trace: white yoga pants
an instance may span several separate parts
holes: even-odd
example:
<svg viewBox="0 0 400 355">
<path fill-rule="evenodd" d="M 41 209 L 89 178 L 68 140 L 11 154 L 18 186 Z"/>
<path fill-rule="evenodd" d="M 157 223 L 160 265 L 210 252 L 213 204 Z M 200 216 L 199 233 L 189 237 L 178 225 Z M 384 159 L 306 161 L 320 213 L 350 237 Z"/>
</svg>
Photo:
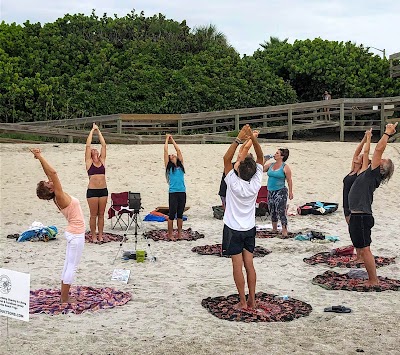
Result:
<svg viewBox="0 0 400 355">
<path fill-rule="evenodd" d="M 65 231 L 65 237 L 67 240 L 67 245 L 65 261 L 61 279 L 64 285 L 65 284 L 71 285 L 74 280 L 75 275 L 81 258 L 85 242 L 85 237 L 84 233 L 80 234 L 73 234 Z"/>
</svg>

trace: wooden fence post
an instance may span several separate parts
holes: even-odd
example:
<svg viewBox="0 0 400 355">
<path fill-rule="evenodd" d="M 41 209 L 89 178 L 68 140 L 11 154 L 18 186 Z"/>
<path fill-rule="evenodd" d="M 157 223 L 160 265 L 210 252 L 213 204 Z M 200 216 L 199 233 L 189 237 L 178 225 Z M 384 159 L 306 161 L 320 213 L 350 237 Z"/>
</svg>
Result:
<svg viewBox="0 0 400 355">
<path fill-rule="evenodd" d="M 385 131 L 385 106 L 384 102 L 381 103 L 380 116 L 380 136 L 382 136 Z"/>
<path fill-rule="evenodd" d="M 117 132 L 118 134 L 122 134 L 122 120 L 123 119 L 119 118 L 117 120 Z"/>
<path fill-rule="evenodd" d="M 239 127 L 239 114 L 236 114 L 235 117 L 235 131 L 239 132 L 240 128 Z"/>
<path fill-rule="evenodd" d="M 178 120 L 177 125 L 178 135 L 181 135 L 182 133 L 182 121 L 180 120 Z"/>
<path fill-rule="evenodd" d="M 343 142 L 344 140 L 344 123 L 345 125 L 344 118 L 344 102 L 341 102 L 340 105 L 340 141 Z"/>
<path fill-rule="evenodd" d="M 73 136 L 69 135 L 68 138 L 68 143 L 73 143 Z"/>
<path fill-rule="evenodd" d="M 263 119 L 264 119 L 263 123 L 263 127 L 267 127 L 268 125 L 268 123 L 266 119 L 268 118 L 268 115 L 267 114 L 263 114 Z"/>
<path fill-rule="evenodd" d="M 293 117 L 292 119 L 293 110 L 294 109 L 290 108 L 288 110 L 288 140 L 292 140 L 293 138 Z"/>
<path fill-rule="evenodd" d="M 217 120 L 215 117 L 212 122 L 213 122 L 213 133 L 216 133 L 216 128 Z"/>
</svg>

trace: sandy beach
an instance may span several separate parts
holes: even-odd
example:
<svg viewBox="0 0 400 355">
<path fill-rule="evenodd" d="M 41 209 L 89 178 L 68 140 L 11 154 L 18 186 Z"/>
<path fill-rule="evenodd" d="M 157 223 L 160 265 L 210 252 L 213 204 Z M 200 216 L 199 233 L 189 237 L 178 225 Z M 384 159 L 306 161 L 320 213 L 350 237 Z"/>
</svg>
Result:
<svg viewBox="0 0 400 355">
<path fill-rule="evenodd" d="M 220 204 L 218 190 L 223 167 L 222 157 L 229 146 L 225 144 L 181 145 L 185 161 L 188 217 L 184 225 L 205 234 L 205 238 L 190 242 L 150 242 L 152 252 L 157 258 L 156 262 L 139 263 L 121 260 L 122 252 L 112 265 L 119 248 L 118 241 L 99 245 L 86 243 L 75 284 L 96 287 L 110 286 L 132 294 L 132 300 L 123 306 L 96 312 L 50 316 L 45 314 L 31 315 L 29 323 L 8 319 L 9 337 L 7 345 L 5 316 L 0 318 L 0 354 L 286 354 L 355 354 L 362 349 L 365 354 L 399 354 L 400 291 L 372 292 L 329 291 L 311 283 L 312 278 L 330 269 L 323 265 L 310 266 L 302 261 L 305 256 L 351 244 L 342 210 L 342 179 L 348 173 L 356 143 L 322 142 L 284 142 L 261 145 L 264 153 L 274 153 L 278 147 L 290 148 L 289 164 L 293 172 L 294 204 L 300 205 L 314 200 L 340 203 L 338 211 L 328 216 L 289 216 L 289 231 L 316 230 L 341 238 L 337 243 L 318 244 L 307 241 L 272 239 L 256 239 L 256 244 L 272 250 L 271 254 L 254 260 L 257 276 L 257 291 L 287 295 L 311 304 L 313 309 L 310 315 L 290 322 L 256 323 L 231 322 L 218 319 L 200 305 L 203 298 L 236 294 L 230 259 L 213 256 L 202 256 L 190 251 L 193 246 L 221 243 L 223 221 L 213 218 L 212 206 Z M 36 196 L 36 183 L 46 178 L 39 163 L 28 150 L 28 146 L 40 147 L 44 155 L 57 171 L 65 191 L 79 199 L 88 223 L 89 211 L 85 196 L 88 178 L 84 167 L 84 144 L 1 144 L 1 208 L 0 267 L 31 274 L 31 290 L 42 288 L 58 288 L 64 259 L 66 243 L 64 236 L 66 221 L 51 202 L 41 201 Z M 140 219 L 158 206 L 168 205 L 168 187 L 164 174 L 163 145 L 108 145 L 106 171 L 109 192 L 133 191 L 141 193 L 143 210 Z M 399 199 L 400 183 L 400 144 L 388 144 L 384 156 L 391 157 L 396 167 L 392 180 L 375 191 L 373 206 L 375 225 L 372 231 L 372 251 L 375 255 L 397 257 L 397 263 L 378 269 L 378 275 L 400 279 Z M 11 233 L 21 233 L 35 221 L 58 227 L 57 242 L 17 243 L 5 237 Z M 131 276 L 128 284 L 110 280 L 114 268 L 131 269 Z M 325 313 L 324 307 L 340 304 L 350 307 L 353 312 L 349 314 Z M 166 223 L 142 222 L 141 231 L 166 228 Z M 130 251 L 133 247 L 133 236 L 129 234 L 129 240 L 121 249 Z M 110 230 L 110 220 L 105 221 L 105 231 L 123 234 L 120 229 Z M 138 245 L 145 248 L 146 244 L 141 238 Z M 343 274 L 350 269 L 336 269 Z"/>
</svg>

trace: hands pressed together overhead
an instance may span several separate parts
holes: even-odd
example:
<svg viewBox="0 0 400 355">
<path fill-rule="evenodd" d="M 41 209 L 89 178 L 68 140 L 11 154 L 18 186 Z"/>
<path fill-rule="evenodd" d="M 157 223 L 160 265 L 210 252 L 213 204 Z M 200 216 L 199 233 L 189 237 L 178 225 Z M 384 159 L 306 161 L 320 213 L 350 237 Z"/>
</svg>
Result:
<svg viewBox="0 0 400 355">
<path fill-rule="evenodd" d="M 390 123 L 386 125 L 385 133 L 391 135 L 395 134 L 396 132 L 396 128 L 398 124 L 398 122 L 397 122 L 393 124 Z"/>
<path fill-rule="evenodd" d="M 245 125 L 244 125 L 238 134 L 237 139 L 238 139 L 243 142 L 244 141 L 251 139 L 252 135 L 253 136 L 256 138 L 258 137 L 259 133 L 259 131 L 257 130 L 252 131 L 249 125 L 247 124 Z"/>
<path fill-rule="evenodd" d="M 29 149 L 33 154 L 35 159 L 38 159 L 41 155 L 41 150 L 38 148 L 31 148 Z"/>
</svg>

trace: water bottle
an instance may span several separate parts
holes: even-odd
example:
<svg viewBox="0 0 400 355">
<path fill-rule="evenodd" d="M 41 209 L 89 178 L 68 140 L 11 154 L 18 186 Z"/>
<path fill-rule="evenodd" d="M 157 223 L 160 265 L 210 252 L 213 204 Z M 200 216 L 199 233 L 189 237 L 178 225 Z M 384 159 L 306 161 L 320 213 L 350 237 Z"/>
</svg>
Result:
<svg viewBox="0 0 400 355">
<path fill-rule="evenodd" d="M 273 298 L 276 300 L 287 301 L 291 298 L 287 295 L 278 295 Z"/>
<path fill-rule="evenodd" d="M 266 154 L 268 155 L 264 155 L 264 159 L 267 160 L 269 160 L 273 158 L 275 156 L 272 154 Z"/>
</svg>

